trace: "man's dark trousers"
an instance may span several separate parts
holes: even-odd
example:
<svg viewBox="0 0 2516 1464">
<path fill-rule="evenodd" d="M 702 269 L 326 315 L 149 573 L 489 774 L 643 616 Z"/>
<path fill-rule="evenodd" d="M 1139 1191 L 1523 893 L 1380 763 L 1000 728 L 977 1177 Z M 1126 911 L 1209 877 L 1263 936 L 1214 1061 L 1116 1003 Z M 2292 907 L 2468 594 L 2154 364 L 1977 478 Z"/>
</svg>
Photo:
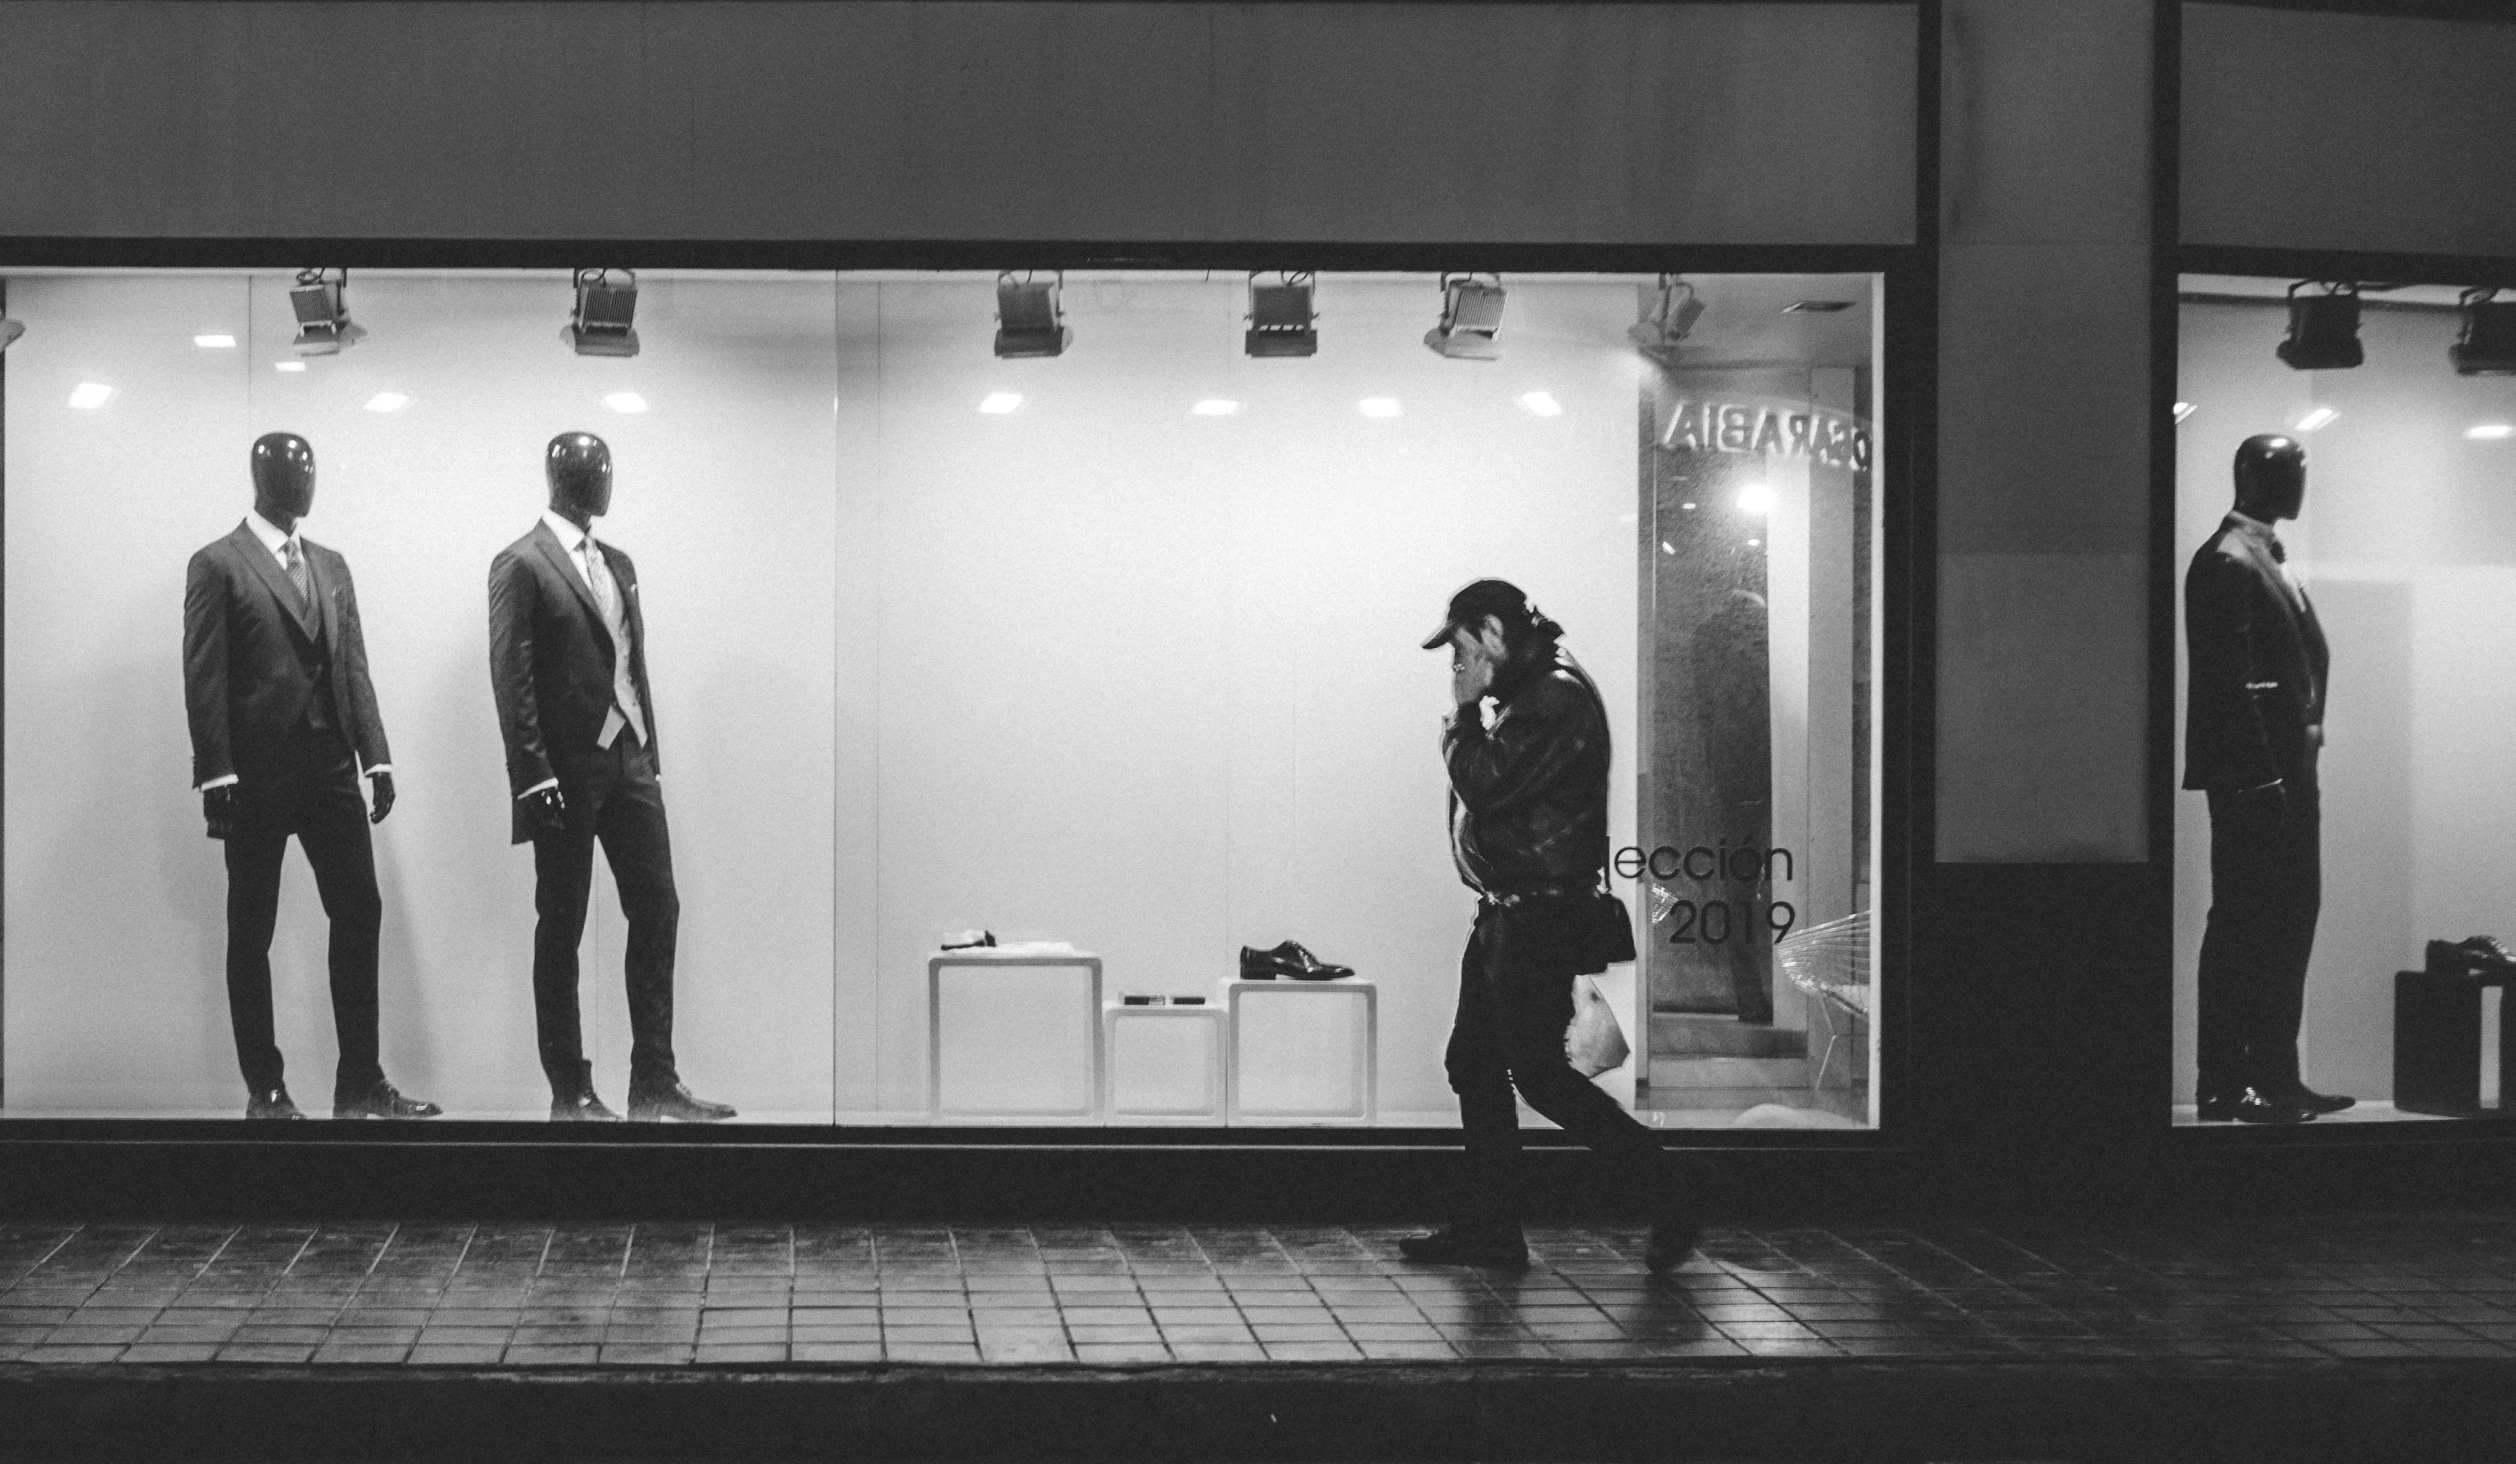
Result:
<svg viewBox="0 0 2516 1464">
<path fill-rule="evenodd" d="M 533 839 L 537 886 L 533 977 L 541 1060 L 555 1090 L 578 1083 L 583 1056 L 579 1001 L 579 947 L 591 892 L 594 848 L 598 840 L 612 869 L 627 923 L 626 982 L 632 1040 L 631 1085 L 671 1083 L 677 1070 L 671 1044 L 678 907 L 665 810 L 651 752 L 625 727 L 610 748 L 560 758 L 555 769 L 566 808 L 564 829 L 537 833 Z"/>
<path fill-rule="evenodd" d="M 2297 1044 L 2303 1009 L 2303 994 L 2320 906 L 2320 799 L 2312 767 L 2292 771 L 2286 781 L 2287 813 L 2276 790 L 2244 794 L 2214 790 L 2210 794 L 2212 900 L 2198 963 L 2197 1089 L 2204 1097 L 2233 1099 L 2249 1086 L 2275 1096 L 2297 1089 L 2300 1078 Z"/>
<path fill-rule="evenodd" d="M 1461 963 L 1460 998 L 1445 1061 L 1450 1083 L 1459 1097 L 1467 1161 L 1467 1190 L 1457 1218 L 1473 1223 L 1518 1222 L 1521 1212 L 1518 1176 L 1520 1144 L 1514 1089 L 1538 1112 L 1599 1155 L 1615 1182 L 1655 1216 L 1675 1199 L 1676 1176 L 1656 1134 L 1570 1065 L 1565 1052 L 1565 1033 L 1573 1015 L 1573 983 L 1579 971 L 1580 900 L 1530 899 L 1510 908 L 1483 901 Z"/>
<path fill-rule="evenodd" d="M 226 977 L 232 1023 L 243 1077 L 257 1094 L 283 1085 L 283 1058 L 275 1042 L 269 951 L 274 931 L 284 855 L 289 837 L 295 835 L 308 858 L 329 923 L 328 974 L 339 1052 L 336 1092 L 364 1091 L 383 1079 L 378 1050 L 378 968 L 381 909 L 367 815 L 352 749 L 335 729 L 300 725 L 273 766 L 250 771 L 238 786 L 236 823 L 224 843 L 228 880 Z"/>
</svg>

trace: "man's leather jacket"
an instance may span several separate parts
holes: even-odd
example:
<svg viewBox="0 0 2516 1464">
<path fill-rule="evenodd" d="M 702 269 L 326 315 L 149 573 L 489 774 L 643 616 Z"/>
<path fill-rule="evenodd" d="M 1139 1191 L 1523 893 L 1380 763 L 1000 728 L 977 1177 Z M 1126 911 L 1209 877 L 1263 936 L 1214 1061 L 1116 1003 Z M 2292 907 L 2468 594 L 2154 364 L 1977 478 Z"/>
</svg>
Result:
<svg viewBox="0 0 2516 1464">
<path fill-rule="evenodd" d="M 1494 693 L 1500 710 L 1491 729 L 1484 727 L 1474 707 L 1464 708 L 1447 725 L 1441 740 L 1450 783 L 1450 819 L 1454 860 L 1463 882 L 1483 894 L 1508 895 L 1549 888 L 1586 890 L 1597 886 L 1606 862 L 1610 741 L 1604 702 L 1586 674 L 1561 647 L 1542 647 L 1525 670 L 1509 666 Z"/>
</svg>

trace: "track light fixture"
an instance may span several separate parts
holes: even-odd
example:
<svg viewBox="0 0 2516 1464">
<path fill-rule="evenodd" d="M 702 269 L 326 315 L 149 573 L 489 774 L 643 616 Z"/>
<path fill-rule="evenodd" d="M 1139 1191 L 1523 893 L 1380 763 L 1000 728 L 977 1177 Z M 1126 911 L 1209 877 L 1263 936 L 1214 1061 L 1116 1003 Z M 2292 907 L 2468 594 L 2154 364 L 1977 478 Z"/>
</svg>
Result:
<svg viewBox="0 0 2516 1464">
<path fill-rule="evenodd" d="M 2290 321 L 2288 337 L 2277 347 L 2278 358 L 2296 370 L 2352 369 L 2364 363 L 2364 350 L 2358 338 L 2360 307 L 2357 283 L 2327 282 L 2322 295 L 2300 295 L 2312 281 L 2298 281 L 2288 289 Z"/>
<path fill-rule="evenodd" d="M 25 328 L 21 322 L 12 319 L 0 318 L 0 350 L 4 350 L 24 334 Z"/>
<path fill-rule="evenodd" d="M 1424 337 L 1424 343 L 1439 354 L 1455 359 L 1496 360 L 1503 354 L 1496 339 L 1503 316 L 1506 294 L 1497 274 L 1456 273 L 1442 276 L 1444 303 L 1439 324 Z"/>
<path fill-rule="evenodd" d="M 572 318 L 561 334 L 578 355 L 632 359 L 639 354 L 640 344 L 633 325 L 638 289 L 635 271 L 579 268 L 573 271 L 575 302 Z"/>
<path fill-rule="evenodd" d="M 1678 344 L 1687 336 L 1707 306 L 1691 285 L 1672 273 L 1659 276 L 1659 294 L 1655 303 L 1643 320 L 1628 329 L 1628 336 L 1644 355 L 1663 364 L 1674 364 Z"/>
<path fill-rule="evenodd" d="M 299 356 L 333 355 L 365 338 L 367 332 L 350 321 L 345 302 L 347 268 L 333 271 L 318 267 L 299 270 L 289 297 L 299 329 L 291 345 Z M 326 278 L 337 272 L 338 279 Z"/>
<path fill-rule="evenodd" d="M 1258 272 L 1251 272 L 1248 287 L 1248 319 L 1250 327 L 1245 334 L 1245 353 L 1252 358 L 1288 358 L 1313 356 L 1318 348 L 1314 302 L 1315 274 L 1309 271 L 1281 271 L 1276 283 L 1260 284 Z"/>
<path fill-rule="evenodd" d="M 998 308 L 994 353 L 1000 358 L 1057 358 L 1071 342 L 1074 334 L 1062 321 L 1062 270 L 1052 280 L 1041 282 L 1027 274 L 1018 282 L 1013 271 L 1000 272 L 997 284 Z"/>
<path fill-rule="evenodd" d="M 2496 303 L 2496 287 L 2477 287 L 2463 291 L 2460 300 L 2462 323 L 2457 342 L 2450 347 L 2450 360 L 2458 375 L 2516 375 L 2516 303 Z"/>
</svg>

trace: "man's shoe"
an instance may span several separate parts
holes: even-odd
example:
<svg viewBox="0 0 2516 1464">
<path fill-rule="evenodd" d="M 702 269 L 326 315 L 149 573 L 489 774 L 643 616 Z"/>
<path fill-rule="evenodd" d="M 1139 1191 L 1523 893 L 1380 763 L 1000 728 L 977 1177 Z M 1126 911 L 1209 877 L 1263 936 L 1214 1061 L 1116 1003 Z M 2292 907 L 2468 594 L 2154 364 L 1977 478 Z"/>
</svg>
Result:
<svg viewBox="0 0 2516 1464">
<path fill-rule="evenodd" d="M 337 1091 L 333 1116 L 337 1119 L 418 1119 L 438 1116 L 442 1111 L 437 1104 L 404 1096 L 387 1080 L 379 1078 L 373 1085 L 361 1092 L 346 1094 Z"/>
<path fill-rule="evenodd" d="M 1456 1265 L 1512 1270 L 1525 1269 L 1529 1261 L 1524 1238 L 1516 1225 L 1484 1227 L 1455 1224 L 1433 1232 L 1405 1237 L 1398 1242 L 1401 1253 L 1408 1259 L 1429 1264 Z"/>
<path fill-rule="evenodd" d="M 2315 1112 L 2298 1104 L 2269 1096 L 2250 1086 L 2234 1098 L 2223 1095 L 2200 1098 L 2196 1114 L 2201 1122 L 2235 1122 L 2274 1125 L 2302 1123 L 2316 1118 Z"/>
<path fill-rule="evenodd" d="M 566 1081 L 554 1085 L 550 1116 L 552 1122 L 621 1122 L 621 1115 L 605 1106 L 594 1091 L 590 1062 L 580 1060 L 574 1064 L 575 1071 Z"/>
<path fill-rule="evenodd" d="M 2355 1097 L 2340 1095 L 2319 1094 L 2301 1084 L 2279 1094 L 2277 1099 L 2292 1106 L 2304 1109 L 2314 1114 L 2329 1114 L 2341 1112 L 2355 1106 Z"/>
<path fill-rule="evenodd" d="M 1663 1215 L 1652 1222 L 1644 1256 L 1646 1269 L 1654 1274 L 1662 1273 L 1679 1264 L 1699 1246 L 1704 1228 L 1701 1217 L 1690 1210 L 1680 1210 Z"/>
<path fill-rule="evenodd" d="M 2430 940 L 2425 947 L 2425 963 L 2428 973 L 2454 976 L 2503 979 L 2516 974 L 2516 955 L 2496 938 L 2488 935 L 2478 935 L 2458 942 Z"/>
<path fill-rule="evenodd" d="M 1300 980 L 1331 980 L 1348 978 L 1354 975 L 1353 968 L 1319 961 L 1313 954 L 1297 942 L 1287 940 L 1265 951 L 1243 946 L 1240 951 L 1240 970 L 1242 979 L 1252 980 L 1275 979 L 1280 976 Z"/>
<path fill-rule="evenodd" d="M 256 1090 L 251 1093 L 244 1116 L 248 1119 L 291 1120 L 303 1119 L 306 1115 L 293 1103 L 283 1084 L 266 1090 Z"/>
<path fill-rule="evenodd" d="M 717 1122 L 734 1118 L 738 1112 L 733 1106 L 703 1100 L 692 1094 L 677 1078 L 669 1084 L 644 1087 L 633 1084 L 630 1094 L 628 1117 L 633 1121 Z"/>
</svg>

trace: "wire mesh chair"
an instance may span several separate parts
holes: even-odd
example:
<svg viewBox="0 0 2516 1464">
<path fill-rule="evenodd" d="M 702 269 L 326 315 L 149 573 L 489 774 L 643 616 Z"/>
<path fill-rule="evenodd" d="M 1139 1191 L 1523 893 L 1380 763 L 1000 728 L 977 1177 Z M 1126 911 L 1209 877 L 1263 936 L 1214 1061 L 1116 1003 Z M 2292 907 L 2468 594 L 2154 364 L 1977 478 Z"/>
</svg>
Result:
<svg viewBox="0 0 2516 1464">
<path fill-rule="evenodd" d="M 1872 984 L 1870 913 L 1864 911 L 1798 931 L 1784 938 L 1775 948 L 1775 962 L 1786 978 L 1814 1000 L 1827 1022 L 1827 1042 L 1812 1076 L 1812 1089 L 1820 1088 L 1841 1038 L 1869 1019 Z"/>
</svg>

